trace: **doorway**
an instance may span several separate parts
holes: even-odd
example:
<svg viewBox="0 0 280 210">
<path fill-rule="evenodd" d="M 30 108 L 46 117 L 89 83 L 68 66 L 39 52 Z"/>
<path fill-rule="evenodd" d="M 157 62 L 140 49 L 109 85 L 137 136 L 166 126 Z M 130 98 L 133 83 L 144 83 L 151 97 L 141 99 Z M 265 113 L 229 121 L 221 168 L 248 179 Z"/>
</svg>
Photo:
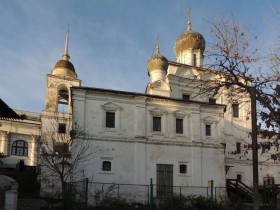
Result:
<svg viewBox="0 0 280 210">
<path fill-rule="evenodd" d="M 173 194 L 173 165 L 169 164 L 157 164 L 157 185 L 157 197 L 165 197 Z"/>
</svg>

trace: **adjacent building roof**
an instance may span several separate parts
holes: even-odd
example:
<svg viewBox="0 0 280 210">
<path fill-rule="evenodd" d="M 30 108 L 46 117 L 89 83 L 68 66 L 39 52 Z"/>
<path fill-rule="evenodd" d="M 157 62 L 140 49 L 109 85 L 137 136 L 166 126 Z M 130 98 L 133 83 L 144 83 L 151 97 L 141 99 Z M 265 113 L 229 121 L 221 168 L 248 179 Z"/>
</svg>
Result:
<svg viewBox="0 0 280 210">
<path fill-rule="evenodd" d="M 4 119 L 9 120 L 14 119 L 12 120 L 17 119 L 21 119 L 21 117 L 12 109 L 0 98 L 0 119 Z"/>
</svg>

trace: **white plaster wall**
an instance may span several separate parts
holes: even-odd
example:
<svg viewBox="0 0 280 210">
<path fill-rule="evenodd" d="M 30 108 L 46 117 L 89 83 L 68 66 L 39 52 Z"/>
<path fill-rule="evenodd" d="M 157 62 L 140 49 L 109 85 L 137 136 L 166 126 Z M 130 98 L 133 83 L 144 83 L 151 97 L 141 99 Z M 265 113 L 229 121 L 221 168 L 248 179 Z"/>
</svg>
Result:
<svg viewBox="0 0 280 210">
<path fill-rule="evenodd" d="M 211 107 L 205 108 L 196 103 L 178 103 L 174 101 L 150 99 L 143 96 L 135 96 L 108 94 L 73 89 L 73 121 L 78 121 L 81 125 L 85 125 L 88 134 L 92 143 L 90 150 L 97 152 L 85 169 L 85 177 L 76 177 L 77 180 L 86 177 L 95 182 L 117 183 L 124 184 L 149 184 L 151 177 L 156 184 L 156 164 L 173 164 L 173 184 L 177 186 L 207 186 L 209 180 L 214 180 L 216 186 L 225 186 L 224 152 L 220 132 L 219 123 L 222 121 L 217 120 L 217 126 L 213 128 L 213 134 L 215 134 L 212 139 L 202 139 L 203 133 L 201 127 L 203 118 L 208 117 L 217 119 L 223 111 L 223 107 Z M 105 128 L 104 119 L 106 107 L 116 109 L 116 128 Z M 175 134 L 175 115 L 184 115 L 184 134 Z M 152 115 L 162 116 L 162 132 L 157 132 L 152 131 Z M 102 160 L 110 160 L 112 163 L 112 171 L 106 172 L 101 170 Z M 179 163 L 183 163 L 187 164 L 188 174 L 179 174 Z"/>
<path fill-rule="evenodd" d="M 7 164 L 11 164 L 11 162 L 19 162 L 19 160 L 24 160 L 25 165 L 32 166 L 36 166 L 38 163 L 38 143 L 40 136 L 41 122 L 28 120 L 0 120 L 1 125 L 0 130 L 0 152 L 2 152 L 8 157 L 3 159 L 2 158 L 2 162 Z M 24 140 L 28 145 L 28 156 L 19 156 L 11 154 L 12 148 L 13 143 L 18 140 Z M 37 117 L 39 118 L 40 114 L 21 111 L 16 111 L 22 114 L 26 114 Z M 15 161 L 11 161 L 12 158 Z M 7 163 L 6 161 L 7 158 Z"/>
</svg>

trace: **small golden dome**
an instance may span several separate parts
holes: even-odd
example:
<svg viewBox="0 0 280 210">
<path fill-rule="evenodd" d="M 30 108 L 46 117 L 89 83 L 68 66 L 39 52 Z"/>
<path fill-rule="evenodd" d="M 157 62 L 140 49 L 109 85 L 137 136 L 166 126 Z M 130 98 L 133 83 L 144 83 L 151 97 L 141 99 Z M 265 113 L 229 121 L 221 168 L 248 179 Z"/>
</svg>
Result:
<svg viewBox="0 0 280 210">
<path fill-rule="evenodd" d="M 74 65 L 68 60 L 62 60 L 64 59 L 60 60 L 56 63 L 56 64 L 52 72 L 52 75 L 64 76 L 68 76 L 72 77 L 77 78 L 77 75 L 75 71 Z"/>
<path fill-rule="evenodd" d="M 168 61 L 164 56 L 159 53 L 159 48 L 157 45 L 157 50 L 155 55 L 151 56 L 147 63 L 148 75 L 150 75 L 150 72 L 154 70 L 160 69 L 166 71 L 167 71 L 168 65 Z"/>
<path fill-rule="evenodd" d="M 62 56 L 62 59 L 58 61 L 55 65 L 55 66 L 52 71 L 52 75 L 61 76 L 71 77 L 76 79 L 77 77 L 77 75 L 75 71 L 74 65 L 69 61 L 70 57 L 68 53 L 68 43 L 69 29 L 66 34 L 66 39 L 65 48 L 64 52 Z"/>
<path fill-rule="evenodd" d="M 180 54 L 179 53 L 185 50 L 190 49 L 200 49 L 201 51 L 201 53 L 203 53 L 205 49 L 205 40 L 203 36 L 199 33 L 191 30 L 191 28 L 184 33 L 178 37 L 176 41 L 174 46 L 174 50 L 176 57 Z"/>
</svg>

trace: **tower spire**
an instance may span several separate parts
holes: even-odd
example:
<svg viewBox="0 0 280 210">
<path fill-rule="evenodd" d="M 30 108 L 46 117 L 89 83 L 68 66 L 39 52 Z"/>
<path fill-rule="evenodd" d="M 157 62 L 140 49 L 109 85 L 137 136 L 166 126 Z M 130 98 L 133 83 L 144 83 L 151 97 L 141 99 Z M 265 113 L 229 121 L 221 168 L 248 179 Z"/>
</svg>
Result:
<svg viewBox="0 0 280 210">
<path fill-rule="evenodd" d="M 67 29 L 66 36 L 66 40 L 64 54 L 63 52 L 62 59 L 65 60 L 69 60 L 70 57 L 68 53 L 68 45 L 69 31 L 69 24 Z"/>
<path fill-rule="evenodd" d="M 159 35 L 157 35 L 156 44 L 156 54 L 159 55 L 160 54 L 159 49 Z"/>
<path fill-rule="evenodd" d="M 191 30 L 191 22 L 190 17 L 191 7 L 190 7 L 187 12 L 188 16 L 188 30 Z"/>
</svg>

